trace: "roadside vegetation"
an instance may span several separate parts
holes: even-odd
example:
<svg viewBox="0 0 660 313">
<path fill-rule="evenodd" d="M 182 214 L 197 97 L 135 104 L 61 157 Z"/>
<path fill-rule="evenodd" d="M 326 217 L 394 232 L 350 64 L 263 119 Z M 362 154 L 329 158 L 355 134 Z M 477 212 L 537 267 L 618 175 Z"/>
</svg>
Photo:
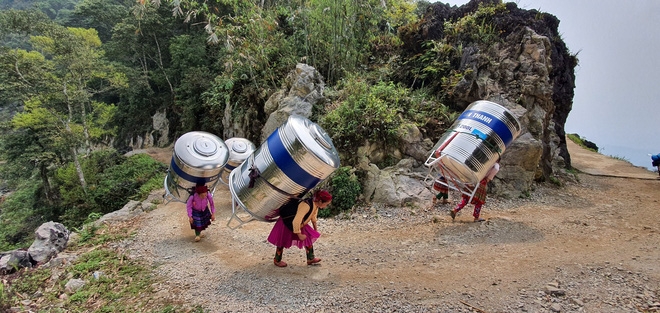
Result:
<svg viewBox="0 0 660 313">
<path fill-rule="evenodd" d="M 5 312 L 13 308 L 23 312 L 33 311 L 40 312 L 149 312 L 159 313 L 180 312 L 204 312 L 201 308 L 166 300 L 159 296 L 157 292 L 163 281 L 152 274 L 149 267 L 137 260 L 130 258 L 115 244 L 121 240 L 131 236 L 131 224 L 95 227 L 90 223 L 79 230 L 80 237 L 67 248 L 60 266 L 25 268 L 15 273 L 3 277 L 0 286 L 0 311 Z M 66 283 L 73 279 L 80 279 L 86 282 L 83 288 L 75 290 L 67 290 Z M 65 255 L 71 258 L 66 260 Z M 163 291 L 166 287 L 160 287 Z"/>
<path fill-rule="evenodd" d="M 572 141 L 582 147 L 591 151 L 595 152 L 599 152 L 599 148 L 597 147 L 595 143 L 589 141 L 585 138 L 583 138 L 577 134 L 567 134 L 567 137 Z"/>
</svg>

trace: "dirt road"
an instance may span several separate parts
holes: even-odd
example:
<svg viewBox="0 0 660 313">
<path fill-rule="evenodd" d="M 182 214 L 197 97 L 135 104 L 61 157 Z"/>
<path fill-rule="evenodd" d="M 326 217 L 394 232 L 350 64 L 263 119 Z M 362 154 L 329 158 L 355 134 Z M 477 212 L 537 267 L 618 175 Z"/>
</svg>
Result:
<svg viewBox="0 0 660 313">
<path fill-rule="evenodd" d="M 574 166 L 582 172 L 563 186 L 542 185 L 526 199 L 489 199 L 482 212 L 487 222 L 471 223 L 471 205 L 453 223 L 448 215 L 449 205 L 432 208 L 397 208 L 365 207 L 342 217 L 321 220 L 318 225 L 322 236 L 315 246 L 317 256 L 323 259 L 320 266 L 306 266 L 303 251 L 296 249 L 285 250 L 284 259 L 290 265 L 284 269 L 271 264 L 275 248 L 265 241 L 272 224 L 254 221 L 234 229 L 226 226 L 232 214 L 229 192 L 225 186 L 219 187 L 214 195 L 219 217 L 200 243 L 193 242 L 193 232 L 188 227 L 184 203 L 166 203 L 142 217 L 137 236 L 127 245 L 132 256 L 152 261 L 156 272 L 165 277 L 165 283 L 160 287 L 162 296 L 192 305 L 199 305 L 211 312 L 580 312 L 660 312 L 660 227 L 656 219 L 660 203 L 660 181 L 655 173 L 569 145 Z"/>
</svg>

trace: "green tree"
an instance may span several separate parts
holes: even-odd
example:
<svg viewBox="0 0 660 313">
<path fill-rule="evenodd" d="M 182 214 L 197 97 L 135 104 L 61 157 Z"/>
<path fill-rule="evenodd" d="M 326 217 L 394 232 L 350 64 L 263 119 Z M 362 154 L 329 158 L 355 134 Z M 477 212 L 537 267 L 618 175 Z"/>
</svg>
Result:
<svg viewBox="0 0 660 313">
<path fill-rule="evenodd" d="M 79 154 L 88 154 L 93 144 L 103 143 L 114 135 L 114 129 L 107 129 L 107 122 L 113 113 L 114 107 L 94 100 L 95 96 L 126 84 L 124 76 L 115 70 L 113 66 L 104 60 L 100 41 L 95 30 L 72 28 L 65 28 L 54 25 L 42 35 L 30 37 L 34 51 L 18 49 L 5 49 L 0 56 L 2 67 L 9 70 L 8 77 L 14 89 L 23 90 L 22 99 L 25 105 L 24 110 L 13 118 L 11 125 L 16 134 L 22 134 L 23 138 L 30 138 L 49 142 L 45 145 L 37 142 L 37 146 L 42 148 L 40 154 L 52 156 L 47 158 L 38 158 L 35 164 L 40 168 L 48 168 L 50 162 L 72 161 L 76 166 L 81 187 L 86 188 L 84 173 L 80 167 Z M 10 152 L 14 158 L 21 158 L 28 150 Z M 43 177 L 44 184 L 48 185 L 48 179 Z"/>
<path fill-rule="evenodd" d="M 215 77 L 219 72 L 216 68 L 214 60 L 218 58 L 213 52 L 218 49 L 208 49 L 205 39 L 203 34 L 198 33 L 190 35 L 186 34 L 175 37 L 170 41 L 169 51 L 172 60 L 170 69 L 176 79 L 175 82 L 175 91 L 177 100 L 172 107 L 172 111 L 180 120 L 178 122 L 181 132 L 203 129 L 207 129 L 207 125 L 211 124 L 206 113 L 206 107 L 201 105 L 204 101 L 203 94 L 210 88 Z"/>
<path fill-rule="evenodd" d="M 120 22 L 125 18 L 130 15 L 130 9 L 134 1 L 120 0 L 109 1 L 105 0 L 83 0 L 76 5 L 75 9 L 72 13 L 67 22 L 67 26 L 86 28 L 92 28 L 96 29 L 102 42 L 108 42 L 111 38 L 112 34 L 112 30 L 116 23 Z"/>
<path fill-rule="evenodd" d="M 138 17 L 132 16 L 124 18 L 114 26 L 112 40 L 104 44 L 108 57 L 120 63 L 126 68 L 125 73 L 130 84 L 119 92 L 119 109 L 112 123 L 118 130 L 118 137 L 122 139 L 133 138 L 138 135 L 143 136 L 150 128 L 152 116 L 158 111 L 167 110 L 168 114 L 174 116 L 182 112 L 177 102 L 187 100 L 186 95 L 177 95 L 177 88 L 181 81 L 186 79 L 184 73 L 172 68 L 171 45 L 170 41 L 178 36 L 184 36 L 189 32 L 184 24 L 172 17 L 171 11 L 163 6 L 158 8 L 151 6 L 144 8 L 146 12 Z M 210 63 L 203 57 L 198 61 L 205 66 Z M 191 51 L 195 51 L 195 56 L 199 56 L 195 47 L 185 47 Z M 175 125 L 169 130 L 177 132 L 177 124 L 171 123 Z M 194 40 L 189 40 L 189 44 L 199 44 Z M 200 106 L 200 102 L 196 101 L 193 105 Z M 201 47 L 207 46 L 202 40 Z M 138 10 L 135 6 L 132 11 Z M 188 64 L 185 60 L 182 64 Z M 175 116 L 172 120 L 177 121 Z M 200 92 L 195 96 L 199 97 Z"/>
</svg>

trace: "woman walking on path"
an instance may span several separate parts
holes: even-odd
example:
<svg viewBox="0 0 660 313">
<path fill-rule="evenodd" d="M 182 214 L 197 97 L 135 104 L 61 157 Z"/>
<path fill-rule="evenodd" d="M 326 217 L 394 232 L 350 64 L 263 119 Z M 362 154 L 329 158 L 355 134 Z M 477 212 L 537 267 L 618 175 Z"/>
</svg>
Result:
<svg viewBox="0 0 660 313">
<path fill-rule="evenodd" d="M 188 198 L 187 203 L 187 213 L 191 227 L 195 232 L 195 242 L 199 242 L 203 236 L 200 232 L 204 230 L 211 224 L 211 221 L 215 221 L 215 208 L 213 198 L 208 192 L 207 186 L 203 185 L 195 186 L 195 193 Z"/>
<path fill-rule="evenodd" d="M 274 264 L 279 267 L 286 267 L 287 263 L 281 260 L 284 248 L 289 248 L 294 245 L 301 249 L 304 247 L 306 251 L 307 265 L 317 264 L 322 259 L 314 257 L 313 243 L 321 236 L 317 229 L 317 216 L 318 210 L 326 208 L 332 200 L 332 196 L 327 190 L 319 190 L 313 194 L 312 198 L 292 201 L 280 209 L 280 216 L 276 222 L 268 237 L 268 241 L 277 247 L 274 259 Z M 308 225 L 311 221 L 312 226 Z"/>
<path fill-rule="evenodd" d="M 474 210 L 473 212 L 474 222 L 480 222 L 485 220 L 480 217 L 480 213 L 482 206 L 486 203 L 487 189 L 487 185 L 495 176 L 499 172 L 500 168 L 500 158 L 491 168 L 486 175 L 480 182 L 478 188 L 475 193 L 470 204 L 474 204 Z M 450 213 L 453 222 L 455 218 L 457 213 L 462 209 L 468 204 L 469 196 L 462 193 L 462 200 Z"/>
</svg>

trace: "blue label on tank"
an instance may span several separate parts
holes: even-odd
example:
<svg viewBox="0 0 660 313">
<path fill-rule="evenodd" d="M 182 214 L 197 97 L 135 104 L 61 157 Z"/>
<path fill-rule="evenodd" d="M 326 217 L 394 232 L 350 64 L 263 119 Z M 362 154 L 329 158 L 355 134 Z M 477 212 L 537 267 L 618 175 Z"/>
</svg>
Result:
<svg viewBox="0 0 660 313">
<path fill-rule="evenodd" d="M 487 135 L 477 129 L 473 129 L 471 133 L 475 135 L 477 137 L 483 140 L 486 140 L 487 136 Z"/>
<path fill-rule="evenodd" d="M 172 158 L 171 162 L 170 167 L 179 177 L 187 181 L 196 183 L 197 184 L 205 184 L 208 182 L 214 181 L 218 177 L 212 177 L 208 178 L 200 177 L 193 176 L 185 172 L 179 168 L 174 160 L 174 158 Z"/>
<path fill-rule="evenodd" d="M 459 116 L 458 120 L 465 119 L 474 120 L 486 125 L 494 131 L 502 140 L 505 146 L 505 147 L 509 145 L 513 139 L 513 135 L 505 123 L 501 121 L 495 117 L 487 113 L 480 111 L 471 110 L 467 110 Z"/>
<path fill-rule="evenodd" d="M 298 165 L 286 149 L 279 135 L 279 127 L 268 137 L 267 142 L 268 148 L 275 163 L 282 172 L 293 181 L 304 188 L 310 189 L 316 186 L 320 181 L 320 179 L 311 175 Z"/>
</svg>

